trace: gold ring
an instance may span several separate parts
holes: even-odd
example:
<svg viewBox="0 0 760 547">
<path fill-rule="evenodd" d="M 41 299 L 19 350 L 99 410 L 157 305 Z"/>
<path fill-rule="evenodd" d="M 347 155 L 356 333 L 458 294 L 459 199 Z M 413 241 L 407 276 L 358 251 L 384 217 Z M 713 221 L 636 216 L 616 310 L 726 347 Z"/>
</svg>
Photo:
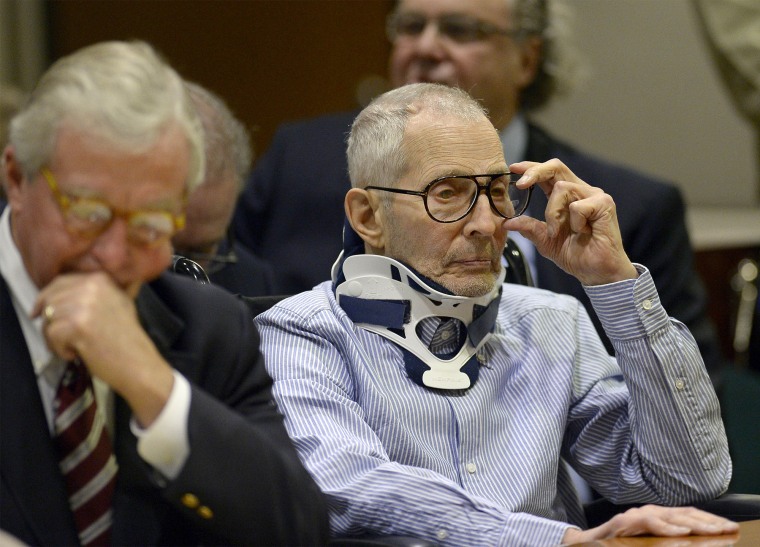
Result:
<svg viewBox="0 0 760 547">
<path fill-rule="evenodd" d="M 43 310 L 43 315 L 44 319 L 48 322 L 52 321 L 54 314 L 55 311 L 53 306 L 51 305 L 46 305 Z"/>
</svg>

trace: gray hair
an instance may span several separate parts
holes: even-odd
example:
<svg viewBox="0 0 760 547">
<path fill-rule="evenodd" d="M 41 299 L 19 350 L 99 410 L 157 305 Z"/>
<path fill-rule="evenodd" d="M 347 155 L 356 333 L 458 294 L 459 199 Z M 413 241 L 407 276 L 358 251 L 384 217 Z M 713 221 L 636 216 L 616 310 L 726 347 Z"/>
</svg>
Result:
<svg viewBox="0 0 760 547">
<path fill-rule="evenodd" d="M 30 178 L 51 159 L 59 130 L 64 126 L 85 131 L 123 149 L 138 152 L 148 149 L 171 125 L 176 124 L 187 138 L 191 156 L 186 185 L 190 191 L 202 181 L 205 168 L 202 127 L 179 76 L 148 43 L 137 41 L 129 42 L 111 41 L 88 46 L 55 62 L 44 74 L 20 111 L 10 123 L 10 140 L 25 174 Z"/>
<path fill-rule="evenodd" d="M 553 97 L 569 93 L 584 76 L 585 70 L 577 49 L 572 40 L 572 14 L 568 5 L 560 0 L 507 0 L 512 15 L 514 28 L 526 36 L 539 36 L 542 40 L 542 53 L 536 76 L 532 83 L 521 92 L 520 107 L 524 110 L 535 110 L 547 105 Z"/>
<path fill-rule="evenodd" d="M 348 139 L 347 153 L 349 176 L 353 187 L 363 187 L 367 185 L 394 185 L 408 168 L 408 158 L 403 145 L 404 135 L 409 121 L 413 116 L 425 111 L 466 121 L 478 121 L 487 116 L 482 106 L 464 91 L 439 84 L 419 83 L 402 86 L 380 95 L 361 111 L 353 123 Z"/>
<path fill-rule="evenodd" d="M 185 85 L 200 117 L 204 129 L 206 164 L 206 181 L 212 181 L 219 180 L 228 173 L 234 173 L 239 192 L 243 190 L 245 180 L 251 167 L 253 157 L 250 136 L 248 130 L 233 114 L 223 99 L 209 90 L 193 82 L 186 81 Z"/>
</svg>

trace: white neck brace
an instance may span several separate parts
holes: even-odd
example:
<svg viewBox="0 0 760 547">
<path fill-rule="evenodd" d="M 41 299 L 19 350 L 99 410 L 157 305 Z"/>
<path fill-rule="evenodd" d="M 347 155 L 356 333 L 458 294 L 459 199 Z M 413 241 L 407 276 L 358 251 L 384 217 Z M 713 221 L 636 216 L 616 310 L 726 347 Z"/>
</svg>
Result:
<svg viewBox="0 0 760 547">
<path fill-rule="evenodd" d="M 425 386 L 441 389 L 466 389 L 472 384 L 469 376 L 460 370 L 492 336 L 490 331 L 474 344 L 469 335 L 457 355 L 449 360 L 443 360 L 431 353 L 428 347 L 419 340 L 416 327 L 421 320 L 430 317 L 447 317 L 459 319 L 467 328 L 473 322 L 474 306 L 488 307 L 499 296 L 506 272 L 503 267 L 492 291 L 480 297 L 464 297 L 445 294 L 433 288 L 403 264 L 391 258 L 378 255 L 356 255 L 347 258 L 343 264 L 343 274 L 347 280 L 336 287 L 336 297 L 340 303 L 340 295 L 369 300 L 397 300 L 410 302 L 411 319 L 403 325 L 404 337 L 384 326 L 365 323 L 356 323 L 359 327 L 378 334 L 392 341 L 413 354 L 430 368 L 421 377 Z"/>
</svg>

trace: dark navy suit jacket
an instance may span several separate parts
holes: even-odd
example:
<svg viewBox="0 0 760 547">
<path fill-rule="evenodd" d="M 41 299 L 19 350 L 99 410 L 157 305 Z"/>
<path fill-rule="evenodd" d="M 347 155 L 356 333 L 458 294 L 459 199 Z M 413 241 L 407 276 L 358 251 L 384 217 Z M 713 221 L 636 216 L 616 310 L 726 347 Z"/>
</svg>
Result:
<svg viewBox="0 0 760 547">
<path fill-rule="evenodd" d="M 233 222 L 236 238 L 270 263 L 275 273 L 278 292 L 294 294 L 329 278 L 331 265 L 340 251 L 344 216 L 343 200 L 350 185 L 347 168 L 345 140 L 356 112 L 346 112 L 280 126 L 268 151 L 257 163 L 238 204 Z M 716 332 L 706 315 L 706 297 L 702 284 L 693 267 L 693 257 L 685 223 L 683 199 L 677 187 L 629 169 L 594 158 L 553 137 L 537 126 L 530 124 L 526 159 L 539 162 L 558 157 L 580 178 L 610 194 L 615 201 L 624 246 L 631 260 L 649 267 L 666 311 L 689 327 L 699 345 L 709 370 L 716 370 L 722 363 Z M 538 287 L 575 296 L 584 303 L 610 352 L 611 347 L 579 281 L 565 273 L 540 255 L 537 260 Z M 534 191 L 530 208 L 530 215 L 543 220 L 546 199 L 542 192 Z"/>
<path fill-rule="evenodd" d="M 300 463 L 270 394 L 271 383 L 258 350 L 259 339 L 248 310 L 235 297 L 212 285 L 204 285 L 168 272 L 142 290 L 136 302 L 141 322 L 163 356 L 192 383 L 192 396 L 188 420 L 190 455 L 176 480 L 165 480 L 141 459 L 136 450 L 136 440 L 129 427 L 131 412 L 124 401 L 116 397 L 114 447 L 119 469 L 114 505 L 114 545 L 192 545 L 205 544 L 284 545 L 325 544 L 328 532 L 326 508 L 320 491 Z M 78 545 L 78 540 L 30 358 L 4 279 L 0 276 L 0 527 L 29 545 Z M 209 520 L 179 501 L 185 493 L 192 493 L 214 513 Z"/>
</svg>

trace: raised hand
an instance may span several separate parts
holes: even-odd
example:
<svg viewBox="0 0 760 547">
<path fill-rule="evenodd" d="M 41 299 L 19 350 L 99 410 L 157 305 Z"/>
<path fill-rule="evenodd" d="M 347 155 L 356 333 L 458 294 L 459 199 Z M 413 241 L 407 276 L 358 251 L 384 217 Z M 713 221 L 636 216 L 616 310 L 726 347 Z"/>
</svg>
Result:
<svg viewBox="0 0 760 547">
<path fill-rule="evenodd" d="M 544 163 L 522 162 L 510 165 L 510 171 L 523 175 L 518 184 L 521 188 L 538 185 L 548 198 L 544 222 L 525 216 L 519 217 L 505 221 L 505 228 L 517 231 L 534 243 L 539 253 L 553 261 L 563 270 L 579 279 L 584 285 L 598 285 L 637 277 L 637 272 L 624 250 L 617 220 L 615 204 L 611 197 L 598 188 L 591 186 L 576 176 L 557 158 Z"/>
<path fill-rule="evenodd" d="M 49 348 L 64 360 L 80 359 L 87 367 L 91 374 L 101 379 L 128 401 L 141 425 L 147 428 L 160 412 L 169 396 L 173 383 L 172 369 L 162 357 L 140 324 L 133 299 L 104 272 L 89 273 L 71 273 L 60 275 L 41 290 L 32 315 L 42 315 L 45 322 L 43 329 Z"/>
</svg>

